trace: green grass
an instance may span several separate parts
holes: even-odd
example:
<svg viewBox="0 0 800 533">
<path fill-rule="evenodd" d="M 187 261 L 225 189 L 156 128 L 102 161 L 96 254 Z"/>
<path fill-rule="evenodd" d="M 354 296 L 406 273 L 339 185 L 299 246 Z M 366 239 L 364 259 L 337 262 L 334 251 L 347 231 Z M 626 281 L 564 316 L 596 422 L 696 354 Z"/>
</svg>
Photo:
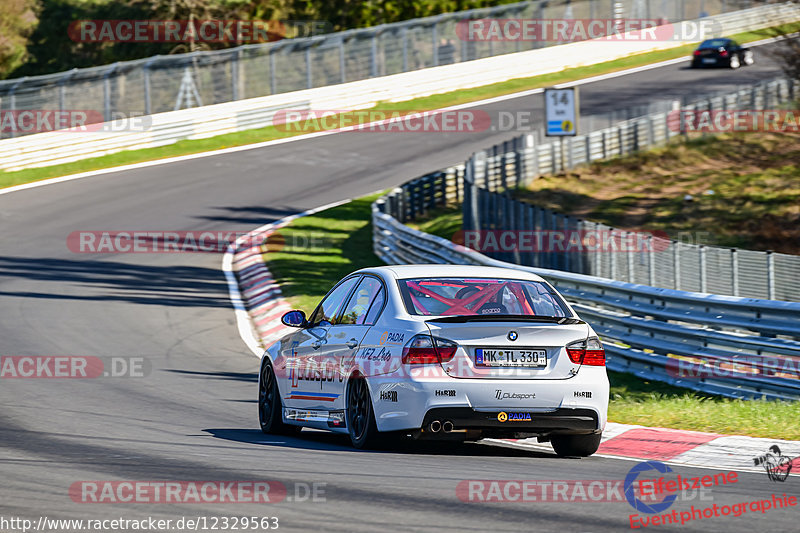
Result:
<svg viewBox="0 0 800 533">
<path fill-rule="evenodd" d="M 629 374 L 609 372 L 611 387 L 609 410 L 609 420 L 620 423 L 701 431 L 726 434 L 746 435 L 754 437 L 800 440 L 800 402 L 781 402 L 758 400 L 751 401 L 728 399 L 696 393 L 655 381 L 648 381 Z"/>
<path fill-rule="evenodd" d="M 83 172 L 160 159 L 221 149 L 290 137 L 299 134 L 293 131 L 282 131 L 270 125 L 269 127 L 222 135 L 205 139 L 180 141 L 163 147 L 125 151 L 66 164 L 12 171 L 0 171 L 0 188 Z M 583 67 L 568 69 L 552 74 L 516 79 L 475 88 L 439 94 L 397 103 L 380 102 L 374 107 L 388 111 L 402 111 L 409 110 L 420 111 L 431 110 L 513 93 L 525 90 L 557 84 L 653 63 L 686 55 L 692 51 L 694 44 L 661 51 L 634 55 L 621 59 Z M 752 41 L 774 35 L 774 30 L 766 29 L 732 36 L 742 42 Z M 794 24 L 780 27 L 787 30 L 798 27 Z"/>
<path fill-rule="evenodd" d="M 309 315 L 335 282 L 351 272 L 361 268 L 383 264 L 372 252 L 372 230 L 370 222 L 370 205 L 379 195 L 373 195 L 309 216 L 300 218 L 277 232 L 278 239 L 271 237 L 264 255 L 266 264 L 281 288 L 283 294 L 295 308 L 304 310 Z M 285 249 L 271 253 L 269 243 L 274 240 L 288 243 Z"/>
<path fill-rule="evenodd" d="M 349 273 L 360 268 L 383 264 L 372 252 L 372 230 L 370 222 L 370 204 L 379 195 L 373 195 L 311 216 L 300 218 L 278 232 L 279 238 L 270 238 L 264 258 L 283 292 L 292 305 L 309 313 L 336 282 Z M 609 372 L 611 387 L 609 420 L 621 423 L 783 439 L 800 439 L 800 403 L 730 400 L 697 393 L 658 382 L 644 380 L 628 374 Z M 460 226 L 460 211 L 437 210 L 431 213 L 429 219 L 418 226 L 428 230 L 435 230 L 442 236 L 449 239 Z M 286 245 L 279 251 L 271 252 L 269 242 L 282 242 Z M 298 245 L 311 242 L 311 247 Z"/>
<path fill-rule="evenodd" d="M 600 162 L 554 176 L 545 176 L 533 181 L 529 190 L 514 192 L 518 199 L 573 216 L 628 230 L 663 231 L 674 239 L 694 235 L 690 242 L 748 249 L 771 250 L 791 254 L 800 253 L 800 134 L 740 133 L 697 138 L 625 157 Z M 687 194 L 694 198 L 689 203 L 683 199 Z"/>
</svg>

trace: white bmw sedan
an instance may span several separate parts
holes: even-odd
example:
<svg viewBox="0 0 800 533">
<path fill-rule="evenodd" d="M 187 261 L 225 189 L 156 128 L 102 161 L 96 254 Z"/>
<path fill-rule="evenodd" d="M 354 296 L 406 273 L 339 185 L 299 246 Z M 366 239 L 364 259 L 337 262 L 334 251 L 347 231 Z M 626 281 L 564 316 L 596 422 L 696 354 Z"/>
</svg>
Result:
<svg viewBox="0 0 800 533">
<path fill-rule="evenodd" d="M 607 417 L 609 389 L 603 346 L 591 327 L 585 323 L 551 285 L 538 276 L 518 270 L 472 266 L 440 265 L 410 265 L 367 268 L 350 274 L 334 286 L 308 318 L 301 310 L 285 313 L 283 323 L 296 329 L 269 347 L 262 360 L 259 379 L 259 422 L 264 433 L 293 433 L 305 427 L 348 433 L 355 448 L 373 447 L 391 438 L 454 440 L 539 437 L 539 441 L 549 441 L 558 455 L 589 456 L 597 450 Z"/>
</svg>

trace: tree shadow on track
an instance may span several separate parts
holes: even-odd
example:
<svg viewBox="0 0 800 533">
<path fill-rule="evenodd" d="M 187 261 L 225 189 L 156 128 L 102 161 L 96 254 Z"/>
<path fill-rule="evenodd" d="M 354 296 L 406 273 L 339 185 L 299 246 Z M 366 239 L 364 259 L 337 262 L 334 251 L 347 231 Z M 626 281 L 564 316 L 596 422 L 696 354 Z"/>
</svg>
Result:
<svg viewBox="0 0 800 533">
<path fill-rule="evenodd" d="M 207 215 L 195 217 L 199 219 L 251 225 L 253 228 L 261 226 L 267 223 L 276 221 L 284 217 L 296 214 L 304 210 L 301 208 L 277 208 L 262 206 L 221 206 L 213 208 L 222 212 L 218 215 L 207 216 Z"/>
<path fill-rule="evenodd" d="M 115 301 L 148 305 L 187 307 L 193 306 L 223 308 L 230 307 L 227 282 L 222 272 L 218 269 L 190 266 L 133 264 L 125 262 L 92 259 L 78 260 L 68 260 L 47 258 L 0 257 L 0 280 L 6 290 L 0 292 L 0 296 L 57 300 L 72 300 L 106 302 Z M 7 290 L 11 287 L 29 288 L 35 284 L 36 290 Z M 53 282 L 52 290 L 43 282 Z M 77 289 L 64 288 L 70 284 L 75 285 Z"/>
<path fill-rule="evenodd" d="M 212 379 L 249 382 L 254 383 L 258 382 L 258 372 L 212 372 L 194 371 L 175 369 L 168 369 L 167 372 L 179 374 L 183 375 L 185 377 L 205 380 L 206 379 Z M 240 401 L 251 401 L 249 400 L 237 400 Z M 257 400 L 253 399 L 254 403 Z"/>
<path fill-rule="evenodd" d="M 201 430 L 217 438 L 242 443 L 246 443 L 269 447 L 311 450 L 339 451 L 353 453 L 375 453 L 417 455 L 437 455 L 475 457 L 517 457 L 559 459 L 554 454 L 533 450 L 525 450 L 479 443 L 473 443 L 416 441 L 403 438 L 396 441 L 379 450 L 358 450 L 352 447 L 348 435 L 324 431 L 304 429 L 299 436 L 267 435 L 256 429 L 217 428 Z"/>
</svg>

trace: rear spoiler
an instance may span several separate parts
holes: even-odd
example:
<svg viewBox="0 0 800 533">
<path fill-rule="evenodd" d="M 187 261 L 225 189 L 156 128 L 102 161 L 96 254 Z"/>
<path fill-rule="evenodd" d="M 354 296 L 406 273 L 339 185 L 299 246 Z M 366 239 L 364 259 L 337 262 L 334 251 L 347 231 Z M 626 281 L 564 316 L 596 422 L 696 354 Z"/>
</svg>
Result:
<svg viewBox="0 0 800 533">
<path fill-rule="evenodd" d="M 574 325 L 575 324 L 585 324 L 585 321 L 576 318 L 568 317 L 537 316 L 498 314 L 489 314 L 485 315 L 463 315 L 443 316 L 426 320 L 426 322 L 437 323 L 457 323 L 480 322 L 526 322 L 564 324 Z"/>
</svg>

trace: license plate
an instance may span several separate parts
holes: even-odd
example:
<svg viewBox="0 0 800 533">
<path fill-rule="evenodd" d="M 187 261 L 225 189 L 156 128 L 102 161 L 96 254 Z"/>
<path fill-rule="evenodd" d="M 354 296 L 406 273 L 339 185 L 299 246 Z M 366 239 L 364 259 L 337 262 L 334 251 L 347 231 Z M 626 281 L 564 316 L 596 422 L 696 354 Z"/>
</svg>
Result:
<svg viewBox="0 0 800 533">
<path fill-rule="evenodd" d="M 716 63 L 717 60 L 714 58 L 704 58 L 702 61 L 707 64 L 712 64 Z"/>
<path fill-rule="evenodd" d="M 490 367 L 543 367 L 547 365 L 546 350 L 539 349 L 517 348 L 513 349 L 499 348 L 476 348 L 475 353 L 475 362 L 477 366 Z"/>
</svg>

